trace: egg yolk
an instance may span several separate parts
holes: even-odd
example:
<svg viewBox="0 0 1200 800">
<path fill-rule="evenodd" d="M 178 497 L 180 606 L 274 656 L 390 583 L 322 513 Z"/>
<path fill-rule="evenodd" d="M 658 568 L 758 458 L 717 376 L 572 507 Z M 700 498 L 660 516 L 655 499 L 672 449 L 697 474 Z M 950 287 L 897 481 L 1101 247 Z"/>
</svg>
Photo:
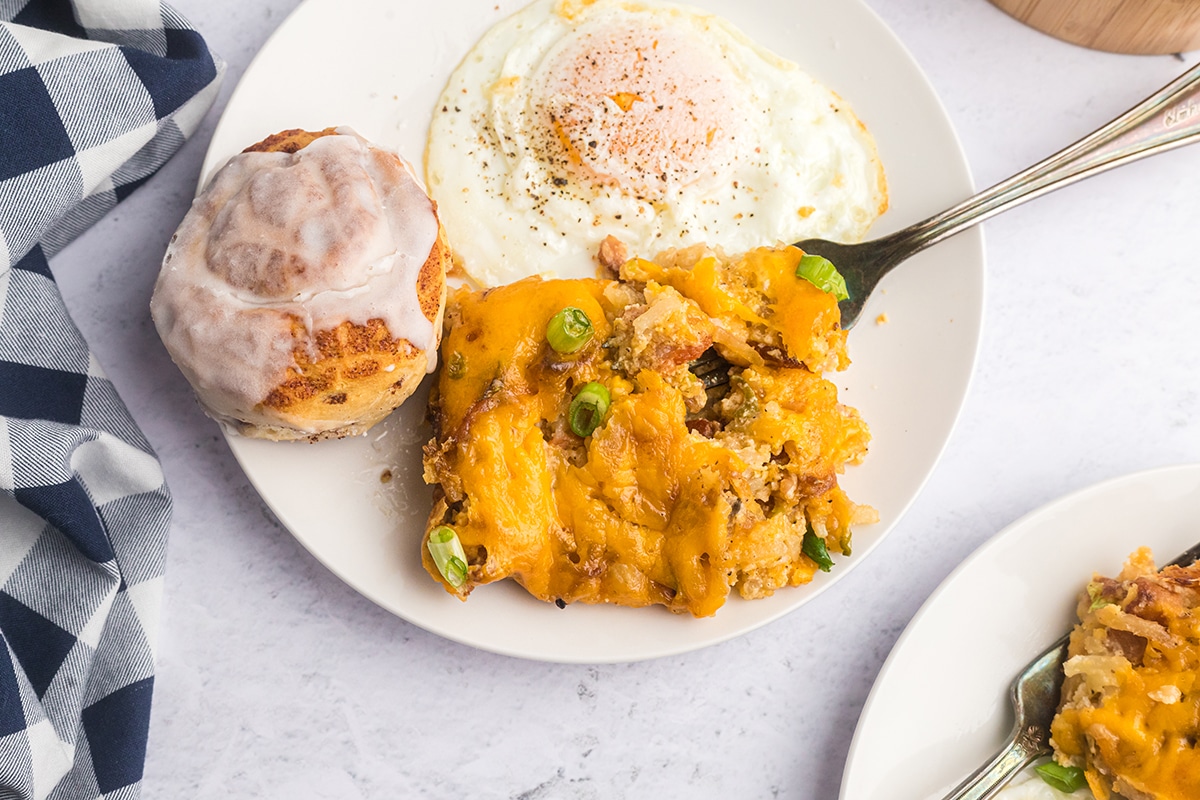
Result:
<svg viewBox="0 0 1200 800">
<path fill-rule="evenodd" d="M 725 62 L 692 33 L 660 27 L 636 27 L 625 21 L 608 20 L 576 30 L 547 55 L 539 70 L 537 110 L 545 136 L 537 145 L 539 158 L 568 173 L 563 176 L 620 188 L 621 192 L 649 200 L 662 199 L 673 189 L 709 177 L 724 177 L 735 161 L 739 119 L 735 77 Z"/>
</svg>

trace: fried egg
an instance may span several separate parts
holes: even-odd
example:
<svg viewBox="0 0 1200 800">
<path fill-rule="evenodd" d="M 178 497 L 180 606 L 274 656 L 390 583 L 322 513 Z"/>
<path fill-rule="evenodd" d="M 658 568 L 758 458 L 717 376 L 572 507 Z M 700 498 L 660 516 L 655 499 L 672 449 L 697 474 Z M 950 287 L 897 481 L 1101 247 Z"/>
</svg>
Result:
<svg viewBox="0 0 1200 800">
<path fill-rule="evenodd" d="M 754 44 L 731 24 L 713 15 L 676 5 L 615 0 L 537 0 L 487 32 L 454 71 L 433 114 L 426 151 L 427 182 L 461 266 L 483 286 L 503 284 L 531 274 L 562 277 L 594 277 L 599 243 L 612 234 L 634 255 L 649 257 L 668 248 L 707 242 L 734 253 L 811 236 L 858 241 L 887 205 L 885 181 L 872 138 L 845 103 L 795 65 Z"/>
</svg>

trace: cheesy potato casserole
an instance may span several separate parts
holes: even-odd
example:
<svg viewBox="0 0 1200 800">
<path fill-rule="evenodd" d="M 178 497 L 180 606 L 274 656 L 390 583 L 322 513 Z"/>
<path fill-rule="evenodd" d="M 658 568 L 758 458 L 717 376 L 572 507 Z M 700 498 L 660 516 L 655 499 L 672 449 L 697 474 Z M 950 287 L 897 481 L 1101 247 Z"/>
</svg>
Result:
<svg viewBox="0 0 1200 800">
<path fill-rule="evenodd" d="M 510 577 L 543 601 L 658 605 L 699 616 L 713 615 L 735 588 L 746 599 L 768 596 L 781 587 L 802 584 L 833 563 L 829 553 L 850 555 L 852 526 L 876 521 L 875 510 L 853 503 L 838 485 L 837 474 L 866 454 L 869 431 L 857 412 L 839 403 L 835 386 L 820 375 L 849 365 L 835 297 L 795 275 L 803 253 L 795 248 L 759 249 L 737 258 L 697 247 L 622 264 L 616 279 L 526 280 L 480 292 L 459 288 L 448 304 L 443 349 L 444 366 L 429 403 L 434 436 L 424 449 L 425 480 L 436 488 L 423 551 L 424 566 L 447 590 L 463 599 L 477 586 Z M 561 345 L 564 312 L 587 333 Z M 457 549 L 441 563 L 434 554 L 446 540 Z"/>
<path fill-rule="evenodd" d="M 1195 610 L 1200 604 L 1200 562 L 1187 567 L 1169 566 L 1157 572 L 1150 550 L 1142 547 L 1132 555 L 1116 579 L 1096 576 L 1079 602 L 1080 623 L 1071 634 L 1061 706 L 1051 728 L 1056 760 L 1063 765 L 1082 768 L 1089 787 L 1098 800 L 1107 800 L 1115 794 L 1133 800 L 1193 800 L 1200 796 L 1200 679 L 1200 620 Z"/>
</svg>

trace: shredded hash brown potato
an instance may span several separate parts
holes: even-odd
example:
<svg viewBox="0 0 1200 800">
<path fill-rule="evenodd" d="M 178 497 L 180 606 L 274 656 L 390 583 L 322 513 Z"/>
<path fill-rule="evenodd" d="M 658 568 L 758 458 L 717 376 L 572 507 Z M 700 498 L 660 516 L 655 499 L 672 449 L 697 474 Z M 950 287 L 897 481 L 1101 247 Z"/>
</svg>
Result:
<svg viewBox="0 0 1200 800">
<path fill-rule="evenodd" d="M 465 599 L 475 586 L 511 577 L 543 601 L 653 605 L 704 617 L 717 612 L 733 588 L 748 599 L 811 581 L 819 564 L 803 552 L 805 536 L 831 553 L 850 554 L 852 526 L 877 521 L 875 510 L 852 503 L 838 485 L 837 474 L 866 454 L 869 432 L 857 411 L 838 403 L 836 387 L 820 375 L 849 365 L 836 299 L 794 275 L 802 252 L 793 247 L 759 249 L 737 258 L 697 247 L 620 265 L 618 280 L 524 280 L 480 293 L 460 288 L 449 301 L 442 355 L 445 363 L 429 405 L 434 437 L 425 447 L 425 480 L 436 488 L 426 534 L 444 524 L 456 530 L 467 557 L 467 580 L 456 589 L 440 575 L 426 546 L 422 550 L 425 567 L 448 591 Z M 582 308 L 596 329 L 592 340 L 575 354 L 560 355 L 546 343 L 547 322 L 564 307 Z M 590 436 L 579 437 L 568 423 L 568 407 L 579 389 L 593 380 L 605 384 L 613 401 L 602 423 Z M 729 380 L 698 377 L 698 364 L 715 365 Z"/>
<path fill-rule="evenodd" d="M 1056 760 L 1063 765 L 1081 767 L 1096 799 L 1107 800 L 1115 794 L 1133 800 L 1194 800 L 1200 796 L 1200 750 L 1196 749 L 1200 728 L 1200 622 L 1195 610 L 1200 604 L 1200 561 L 1188 567 L 1168 566 L 1158 573 L 1148 547 L 1134 551 L 1116 579 L 1095 575 L 1078 604 L 1080 622 L 1071 633 L 1061 706 L 1051 728 Z"/>
</svg>

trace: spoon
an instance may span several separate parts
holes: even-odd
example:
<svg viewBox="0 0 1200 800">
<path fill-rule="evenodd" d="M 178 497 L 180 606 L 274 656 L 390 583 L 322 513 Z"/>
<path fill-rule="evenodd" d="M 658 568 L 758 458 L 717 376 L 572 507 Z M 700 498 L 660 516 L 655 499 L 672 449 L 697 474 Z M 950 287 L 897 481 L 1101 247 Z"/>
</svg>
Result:
<svg viewBox="0 0 1200 800">
<path fill-rule="evenodd" d="M 840 302 L 842 328 L 850 329 L 857 321 L 868 297 L 886 273 L 912 255 L 983 220 L 1036 197 L 1117 166 L 1200 140 L 1200 64 L 1133 108 L 1077 142 L 1020 173 L 939 214 L 880 238 L 856 244 L 845 244 L 810 238 L 794 245 L 809 254 L 823 256 L 836 266 L 847 283 L 849 298 Z"/>
<path fill-rule="evenodd" d="M 1010 688 L 1010 699 L 1016 720 L 1009 738 L 996 755 L 951 792 L 942 800 L 987 800 L 1000 791 L 1018 771 L 1037 758 L 1051 753 L 1050 726 L 1058 708 L 1063 677 L 1063 665 L 1067 657 L 1069 632 L 1026 666 L 1014 680 Z M 1172 561 L 1166 566 L 1188 566 L 1200 558 L 1200 542 Z"/>
</svg>

